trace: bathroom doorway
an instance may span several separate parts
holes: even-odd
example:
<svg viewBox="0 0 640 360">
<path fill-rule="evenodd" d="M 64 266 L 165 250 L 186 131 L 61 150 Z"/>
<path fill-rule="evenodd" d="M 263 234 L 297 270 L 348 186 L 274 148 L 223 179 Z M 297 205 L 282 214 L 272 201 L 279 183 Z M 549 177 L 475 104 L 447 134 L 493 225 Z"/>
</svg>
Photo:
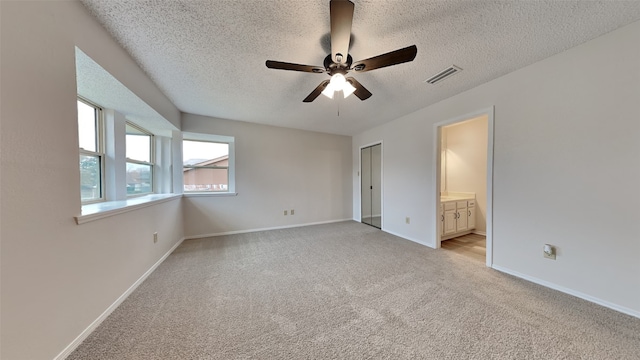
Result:
<svg viewBox="0 0 640 360">
<path fill-rule="evenodd" d="M 378 143 L 370 146 L 363 147 L 360 154 L 361 166 L 360 172 L 361 176 L 361 222 L 372 226 L 381 229 L 382 225 L 382 144 Z"/>
<path fill-rule="evenodd" d="M 490 267 L 492 263 L 492 200 L 493 128 L 493 108 L 439 123 L 434 125 L 436 152 L 435 170 L 435 209 L 437 214 L 435 239 L 436 246 L 459 253 L 473 259 L 483 261 Z"/>
</svg>

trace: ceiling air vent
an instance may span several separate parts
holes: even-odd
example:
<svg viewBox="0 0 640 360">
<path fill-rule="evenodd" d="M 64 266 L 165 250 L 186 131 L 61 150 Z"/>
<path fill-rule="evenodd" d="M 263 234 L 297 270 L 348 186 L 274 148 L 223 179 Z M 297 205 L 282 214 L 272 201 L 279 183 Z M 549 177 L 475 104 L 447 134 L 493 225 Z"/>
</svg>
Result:
<svg viewBox="0 0 640 360">
<path fill-rule="evenodd" d="M 430 84 L 435 84 L 461 71 L 462 71 L 462 69 L 454 65 L 453 65 L 448 68 L 442 71 L 426 80 L 424 81 Z"/>
</svg>

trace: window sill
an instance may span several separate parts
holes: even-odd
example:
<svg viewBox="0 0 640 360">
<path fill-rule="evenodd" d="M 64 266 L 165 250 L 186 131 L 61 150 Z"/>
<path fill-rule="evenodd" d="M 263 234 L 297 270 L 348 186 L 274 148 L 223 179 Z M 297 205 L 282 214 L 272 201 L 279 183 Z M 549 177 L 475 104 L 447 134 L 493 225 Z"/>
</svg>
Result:
<svg viewBox="0 0 640 360">
<path fill-rule="evenodd" d="M 183 197 L 221 197 L 232 196 L 236 196 L 239 194 L 235 192 L 190 192 L 188 193 L 183 193 Z"/>
<path fill-rule="evenodd" d="M 138 209 L 169 201 L 180 198 L 183 194 L 154 194 L 132 198 L 126 200 L 112 201 L 82 205 L 82 214 L 75 217 L 76 223 L 81 224 Z"/>
</svg>

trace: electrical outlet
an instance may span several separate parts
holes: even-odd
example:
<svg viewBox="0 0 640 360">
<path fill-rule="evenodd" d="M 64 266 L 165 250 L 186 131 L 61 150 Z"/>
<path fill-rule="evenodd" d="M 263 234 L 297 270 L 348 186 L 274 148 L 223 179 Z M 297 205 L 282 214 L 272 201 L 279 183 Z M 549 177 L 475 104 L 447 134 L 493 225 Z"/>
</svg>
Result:
<svg viewBox="0 0 640 360">
<path fill-rule="evenodd" d="M 553 246 L 549 244 L 545 244 L 543 248 L 543 257 L 549 259 L 556 260 L 556 248 Z"/>
<path fill-rule="evenodd" d="M 153 237 L 153 242 L 156 243 L 157 243 L 158 239 L 158 233 L 156 232 L 154 232 Z"/>
<path fill-rule="evenodd" d="M 291 215 L 294 215 L 294 209 L 291 209 L 290 212 Z"/>
<path fill-rule="evenodd" d="M 285 216 L 288 215 L 288 211 L 286 210 L 284 210 L 284 214 Z"/>
<path fill-rule="evenodd" d="M 410 224 L 410 217 L 406 217 L 405 222 L 407 223 L 405 224 Z"/>
</svg>

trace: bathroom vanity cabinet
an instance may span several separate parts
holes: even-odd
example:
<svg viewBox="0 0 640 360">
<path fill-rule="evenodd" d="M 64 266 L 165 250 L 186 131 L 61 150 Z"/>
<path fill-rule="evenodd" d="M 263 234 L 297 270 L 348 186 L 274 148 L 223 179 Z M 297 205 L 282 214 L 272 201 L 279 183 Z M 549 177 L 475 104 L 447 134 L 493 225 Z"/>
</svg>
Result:
<svg viewBox="0 0 640 360">
<path fill-rule="evenodd" d="M 470 233 L 476 228 L 476 203 L 475 196 L 441 196 L 440 214 L 441 228 L 441 240 L 445 240 Z"/>
</svg>

